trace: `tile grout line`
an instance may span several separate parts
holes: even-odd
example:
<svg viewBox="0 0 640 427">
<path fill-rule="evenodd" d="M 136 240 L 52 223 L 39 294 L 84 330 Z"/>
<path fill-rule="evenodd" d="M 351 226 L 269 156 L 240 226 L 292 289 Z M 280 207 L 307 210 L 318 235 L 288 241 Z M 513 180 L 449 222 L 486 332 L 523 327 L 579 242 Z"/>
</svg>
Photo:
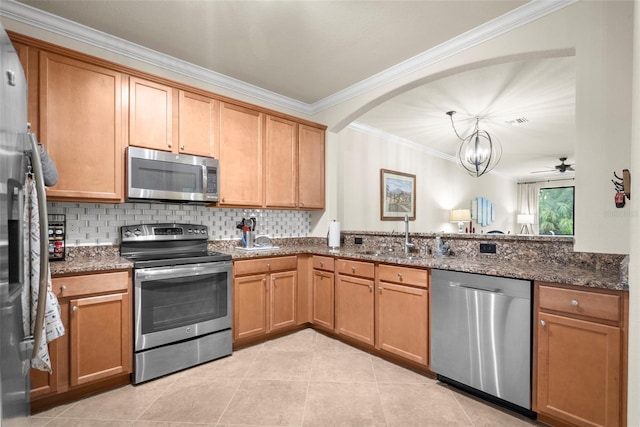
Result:
<svg viewBox="0 0 640 427">
<path fill-rule="evenodd" d="M 380 385 L 376 371 L 373 361 L 373 357 L 370 353 L 369 358 L 374 377 L 376 389 L 378 397 L 378 401 L 384 418 L 385 427 L 389 425 L 387 414 L 385 410 L 385 408 L 382 402 L 382 399 L 380 391 Z"/>
<path fill-rule="evenodd" d="M 449 394 L 452 396 L 455 401 L 457 405 L 458 405 L 465 415 L 470 422 L 472 426 L 476 426 L 473 420 L 464 407 L 458 399 L 455 394 L 451 389 L 449 385 L 445 385 Z"/>
<path fill-rule="evenodd" d="M 313 372 L 314 363 L 316 359 L 317 350 L 315 345 L 317 340 L 318 335 L 315 333 L 313 341 L 313 350 L 312 355 L 311 366 L 308 377 L 307 384 L 307 388 L 305 396 L 305 400 L 303 408 L 302 418 L 301 423 L 301 427 L 304 426 L 305 419 L 307 406 L 309 398 L 309 394 L 311 379 Z"/>
<path fill-rule="evenodd" d="M 231 403 L 234 399 L 238 393 L 248 376 L 256 361 L 260 355 L 263 351 L 263 344 L 260 344 L 261 346 L 260 350 L 258 351 L 256 356 L 254 356 L 249 367 L 244 374 L 235 391 L 225 406 L 218 419 L 214 425 L 220 425 L 220 423 L 228 409 Z"/>
</svg>

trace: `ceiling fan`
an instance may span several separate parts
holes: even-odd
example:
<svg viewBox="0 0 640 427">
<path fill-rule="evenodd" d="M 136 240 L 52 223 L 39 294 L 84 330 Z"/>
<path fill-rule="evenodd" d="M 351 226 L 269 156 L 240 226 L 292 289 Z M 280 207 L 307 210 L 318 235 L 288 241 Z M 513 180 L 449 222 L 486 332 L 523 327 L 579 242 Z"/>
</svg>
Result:
<svg viewBox="0 0 640 427">
<path fill-rule="evenodd" d="M 575 171 L 575 164 L 566 164 L 567 157 L 561 157 L 558 159 L 562 162 L 553 168 L 554 169 L 550 168 L 548 170 L 536 171 L 530 172 L 533 173 L 540 173 L 551 172 L 556 171 L 560 173 L 564 173 L 567 171 Z"/>
</svg>

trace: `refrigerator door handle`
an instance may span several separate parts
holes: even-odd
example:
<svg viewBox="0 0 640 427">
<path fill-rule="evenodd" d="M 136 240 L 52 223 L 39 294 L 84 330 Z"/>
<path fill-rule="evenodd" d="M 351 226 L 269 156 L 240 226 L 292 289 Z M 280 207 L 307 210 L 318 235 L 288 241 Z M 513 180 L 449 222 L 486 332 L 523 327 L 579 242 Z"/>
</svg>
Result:
<svg viewBox="0 0 640 427">
<path fill-rule="evenodd" d="M 31 162 L 35 177 L 36 194 L 38 199 L 40 230 L 40 274 L 39 293 L 34 330 L 34 344 L 32 354 L 34 359 L 36 357 L 44 326 L 45 305 L 47 296 L 48 272 L 48 227 L 46 199 L 44 180 L 40 156 L 38 150 L 38 144 L 35 135 L 28 131 L 29 140 L 31 144 Z"/>
</svg>

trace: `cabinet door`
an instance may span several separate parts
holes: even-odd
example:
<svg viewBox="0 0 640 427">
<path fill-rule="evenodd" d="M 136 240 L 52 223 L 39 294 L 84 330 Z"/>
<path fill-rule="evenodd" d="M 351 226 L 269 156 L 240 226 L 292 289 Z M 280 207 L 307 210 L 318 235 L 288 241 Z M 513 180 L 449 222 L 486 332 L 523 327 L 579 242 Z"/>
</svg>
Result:
<svg viewBox="0 0 640 427">
<path fill-rule="evenodd" d="M 233 335 L 236 340 L 264 334 L 267 332 L 267 274 L 261 274 L 259 275 L 241 277 L 234 279 L 233 290 L 234 295 L 233 320 Z"/>
<path fill-rule="evenodd" d="M 299 207 L 303 209 L 324 209 L 325 203 L 325 134 L 324 130 L 300 124 L 299 127 L 299 163 L 298 170 L 299 190 L 298 195 Z"/>
<path fill-rule="evenodd" d="M 266 159 L 265 182 L 265 206 L 270 207 L 297 207 L 297 179 L 298 157 L 297 126 L 295 122 L 272 116 L 266 116 L 266 143 L 265 155 Z"/>
<path fill-rule="evenodd" d="M 57 350 L 58 340 L 54 340 L 48 344 L 52 370 L 53 371 L 50 375 L 48 372 L 35 369 L 30 369 L 30 374 L 31 386 L 30 395 L 31 399 L 57 392 L 57 383 L 58 365 Z"/>
<path fill-rule="evenodd" d="M 377 289 L 377 340 L 376 347 L 421 364 L 427 366 L 428 330 L 428 297 L 427 290 L 381 282 Z"/>
<path fill-rule="evenodd" d="M 272 273 L 270 276 L 270 292 L 269 327 L 269 331 L 273 331 L 281 328 L 296 325 L 297 287 L 297 271 L 288 271 L 286 272 Z"/>
<path fill-rule="evenodd" d="M 121 73 L 47 52 L 40 52 L 40 139 L 45 146 L 59 173 L 59 182 L 48 190 L 47 197 L 54 200 L 82 200 L 121 201 L 123 194 L 123 168 L 122 85 Z"/>
<path fill-rule="evenodd" d="M 13 41 L 13 45 L 18 55 L 25 74 L 27 85 L 27 95 L 28 99 L 27 120 L 31 126 L 31 132 L 34 133 L 39 140 L 41 139 L 39 131 L 38 99 L 39 61 L 39 54 L 38 49 Z"/>
<path fill-rule="evenodd" d="M 373 280 L 359 278 L 338 274 L 337 285 L 337 304 L 336 311 L 337 333 L 356 339 L 370 345 L 374 346 L 374 294 L 373 290 L 374 284 Z"/>
<path fill-rule="evenodd" d="M 129 84 L 129 145 L 134 146 L 159 150 L 172 151 L 173 145 L 173 88 L 134 77 L 130 77 Z"/>
<path fill-rule="evenodd" d="M 129 293 L 123 293 L 75 299 L 70 301 L 70 386 L 77 386 L 118 374 L 130 372 L 132 351 L 130 330 L 131 330 L 130 318 Z"/>
<path fill-rule="evenodd" d="M 537 330 L 538 345 L 537 354 L 537 410 L 577 425 L 602 426 L 618 426 L 620 418 L 621 368 L 621 335 L 620 328 L 539 312 Z"/>
<path fill-rule="evenodd" d="M 220 205 L 263 206 L 263 137 L 262 132 L 263 114 L 257 111 L 221 102 L 220 109 Z"/>
<path fill-rule="evenodd" d="M 215 122 L 217 115 L 217 101 L 206 97 L 181 90 L 179 97 L 179 152 L 210 157 L 217 157 L 215 143 Z"/>
<path fill-rule="evenodd" d="M 313 280 L 312 284 L 313 288 L 313 307 L 312 320 L 314 324 L 332 330 L 334 329 L 334 273 L 317 270 L 313 270 Z"/>
</svg>

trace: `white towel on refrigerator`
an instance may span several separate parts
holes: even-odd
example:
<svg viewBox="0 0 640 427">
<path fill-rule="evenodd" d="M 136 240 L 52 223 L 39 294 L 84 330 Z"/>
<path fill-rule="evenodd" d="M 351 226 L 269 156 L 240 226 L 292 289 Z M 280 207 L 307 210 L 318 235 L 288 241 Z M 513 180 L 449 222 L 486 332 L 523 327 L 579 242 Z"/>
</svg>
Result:
<svg viewBox="0 0 640 427">
<path fill-rule="evenodd" d="M 33 334 L 39 295 L 40 265 L 40 257 L 49 255 L 40 253 L 40 229 L 38 205 L 35 184 L 32 180 L 28 179 L 26 185 L 26 195 L 24 217 L 24 231 L 25 275 L 24 282 L 25 290 L 22 301 L 23 311 L 23 326 L 26 334 Z M 47 343 L 63 335 L 65 331 L 60 314 L 60 309 L 56 295 L 52 293 L 51 272 L 47 269 L 48 276 L 47 281 L 46 305 L 42 337 L 39 343 L 35 343 L 37 350 L 36 357 L 32 359 L 31 366 L 36 369 L 51 372 L 51 365 Z"/>
</svg>

